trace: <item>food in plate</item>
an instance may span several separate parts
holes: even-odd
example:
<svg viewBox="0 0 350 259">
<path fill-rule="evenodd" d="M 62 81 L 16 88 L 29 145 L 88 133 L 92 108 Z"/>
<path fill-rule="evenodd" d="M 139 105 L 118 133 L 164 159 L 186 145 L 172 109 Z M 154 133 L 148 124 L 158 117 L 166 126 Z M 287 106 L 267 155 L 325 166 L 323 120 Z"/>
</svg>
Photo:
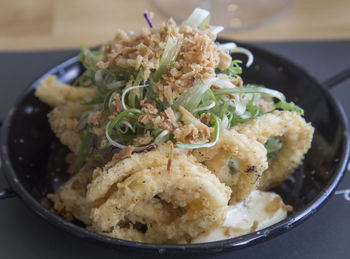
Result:
<svg viewBox="0 0 350 259">
<path fill-rule="evenodd" d="M 66 171 L 74 175 L 55 192 L 48 195 L 52 210 L 68 220 L 79 220 L 91 231 L 118 238 L 140 242 L 176 244 L 206 242 L 243 235 L 263 228 L 282 220 L 292 208 L 284 204 L 278 194 L 266 191 L 285 180 L 301 163 L 311 144 L 314 128 L 302 118 L 303 110 L 292 102 L 288 102 L 281 92 L 261 86 L 243 84 L 241 60 L 233 59 L 234 53 L 244 53 L 248 58 L 245 66 L 250 66 L 254 58 L 249 50 L 239 47 L 233 42 L 221 44 L 214 40 L 223 27 L 209 25 L 209 12 L 198 8 L 179 26 L 171 19 L 154 29 L 147 12 L 145 16 L 151 28 L 143 28 L 140 33 L 119 31 L 114 40 L 104 44 L 101 49 L 93 51 L 83 45 L 79 58 L 86 71 L 77 78 L 74 85 L 62 84 L 53 75 L 43 79 L 36 91 L 36 96 L 53 108 L 48 117 L 51 128 L 61 142 L 72 151 L 66 158 L 70 165 Z"/>
</svg>

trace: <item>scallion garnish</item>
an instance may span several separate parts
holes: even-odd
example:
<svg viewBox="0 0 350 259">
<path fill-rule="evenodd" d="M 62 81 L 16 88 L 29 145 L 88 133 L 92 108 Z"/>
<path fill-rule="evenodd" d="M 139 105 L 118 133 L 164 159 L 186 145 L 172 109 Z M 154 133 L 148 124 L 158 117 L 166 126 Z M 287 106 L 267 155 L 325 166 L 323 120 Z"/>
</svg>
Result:
<svg viewBox="0 0 350 259">
<path fill-rule="evenodd" d="M 231 49 L 231 54 L 236 53 L 240 53 L 245 54 L 248 58 L 248 60 L 246 64 L 246 67 L 250 67 L 254 61 L 254 57 L 251 51 L 245 48 L 240 47 L 236 47 L 236 48 Z"/>
<path fill-rule="evenodd" d="M 213 114 L 210 114 L 210 118 L 213 120 L 214 126 L 214 132 L 212 138 L 213 139 L 212 141 L 208 143 L 196 144 L 177 144 L 176 143 L 177 147 L 187 149 L 207 148 L 214 146 L 217 142 L 219 138 L 220 132 L 220 124 L 217 117 Z"/>
<path fill-rule="evenodd" d="M 277 157 L 279 151 L 281 150 L 282 146 L 283 145 L 281 140 L 280 137 L 270 137 L 268 139 L 264 145 L 267 151 L 267 157 L 270 159 L 275 160 Z"/>
<path fill-rule="evenodd" d="M 237 44 L 233 43 L 234 42 L 231 42 L 227 43 L 219 44 L 217 48 L 219 50 L 225 51 L 235 49 L 233 48 L 237 48 Z"/>
<path fill-rule="evenodd" d="M 298 106 L 293 102 L 287 102 L 282 100 L 274 104 L 274 107 L 279 109 L 291 111 L 295 111 L 298 115 L 304 115 L 304 110 Z"/>
<path fill-rule="evenodd" d="M 285 96 L 280 92 L 279 91 L 263 87 L 259 87 L 250 85 L 245 86 L 247 87 L 239 88 L 229 88 L 214 90 L 213 91 L 216 97 L 217 96 L 221 96 L 229 94 L 240 93 L 257 93 L 262 94 L 276 98 L 282 101 L 285 101 Z"/>
<path fill-rule="evenodd" d="M 228 166 L 231 174 L 238 173 L 239 171 L 239 162 L 236 158 L 232 157 L 229 159 Z"/>
<path fill-rule="evenodd" d="M 129 108 L 125 103 L 125 98 L 127 93 L 135 89 L 143 88 L 149 86 L 147 85 L 139 85 L 137 86 L 133 86 L 128 88 L 124 90 L 121 98 L 122 105 L 124 110 L 128 110 Z M 136 107 L 131 107 L 134 108 Z"/>
<path fill-rule="evenodd" d="M 167 42 L 164 50 L 159 62 L 159 66 L 152 76 L 153 83 L 154 82 L 156 82 L 160 80 L 162 75 L 166 72 L 168 68 L 172 67 L 172 66 L 176 59 L 181 48 L 182 42 L 183 41 L 179 40 L 174 36 L 170 34 L 169 34 Z"/>
<path fill-rule="evenodd" d="M 88 155 L 93 142 L 93 134 L 90 132 L 91 128 L 92 127 L 88 127 L 83 133 L 82 140 L 77 156 L 73 165 L 73 170 L 75 173 L 78 172 L 84 163 Z"/>
<path fill-rule="evenodd" d="M 210 12 L 204 9 L 198 8 L 196 8 L 188 18 L 182 23 L 182 27 L 185 26 L 189 26 L 193 28 L 196 28 L 205 29 L 205 26 L 209 24 L 210 20 Z"/>
</svg>

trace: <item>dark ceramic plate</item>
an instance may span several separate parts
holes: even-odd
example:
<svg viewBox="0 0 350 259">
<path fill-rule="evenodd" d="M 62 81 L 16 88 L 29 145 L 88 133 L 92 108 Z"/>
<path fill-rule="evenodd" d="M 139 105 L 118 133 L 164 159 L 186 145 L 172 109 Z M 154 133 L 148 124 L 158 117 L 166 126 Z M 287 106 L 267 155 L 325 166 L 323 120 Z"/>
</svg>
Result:
<svg viewBox="0 0 350 259">
<path fill-rule="evenodd" d="M 2 155 L 6 177 L 12 189 L 32 209 L 46 220 L 56 226 L 81 238 L 119 249 L 137 252 L 160 253 L 170 252 L 185 253 L 199 253 L 218 252 L 229 249 L 240 248 L 275 236 L 290 229 L 314 213 L 331 194 L 343 176 L 349 153 L 349 143 L 347 119 L 341 106 L 330 94 L 328 90 L 304 71 L 288 61 L 275 55 L 252 46 L 243 45 L 251 50 L 255 57 L 254 65 L 249 68 L 244 68 L 243 78 L 246 83 L 262 84 L 270 88 L 277 89 L 284 93 L 289 101 L 293 101 L 304 108 L 306 121 L 311 121 L 315 131 L 312 147 L 306 156 L 303 164 L 294 174 L 292 179 L 286 181 L 274 190 L 281 195 L 285 202 L 293 206 L 295 210 L 283 221 L 260 231 L 239 237 L 215 242 L 189 245 L 163 245 L 139 243 L 112 238 L 94 233 L 86 230 L 78 223 L 70 223 L 55 215 L 41 206 L 40 202 L 47 193 L 55 191 L 60 184 L 68 179 L 66 174 L 62 173 L 66 166 L 63 159 L 67 151 L 56 139 L 49 127 L 46 115 L 50 110 L 48 106 L 40 102 L 34 95 L 34 91 L 42 78 L 51 74 L 56 75 L 62 82 L 71 83 L 84 71 L 76 56 L 52 69 L 31 85 L 27 89 L 9 113 L 4 123 L 2 131 Z"/>
</svg>

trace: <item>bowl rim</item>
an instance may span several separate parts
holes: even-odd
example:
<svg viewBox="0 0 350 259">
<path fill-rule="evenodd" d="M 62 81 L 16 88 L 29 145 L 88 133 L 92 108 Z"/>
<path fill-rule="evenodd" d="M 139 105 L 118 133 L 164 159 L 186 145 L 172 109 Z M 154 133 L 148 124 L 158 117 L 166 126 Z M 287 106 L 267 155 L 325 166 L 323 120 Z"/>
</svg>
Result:
<svg viewBox="0 0 350 259">
<path fill-rule="evenodd" d="M 80 238 L 84 239 L 110 247 L 121 249 L 140 249 L 146 252 L 156 251 L 161 254 L 168 252 L 185 252 L 194 253 L 217 252 L 229 249 L 240 248 L 255 244 L 260 241 L 266 240 L 287 231 L 293 227 L 303 222 L 317 211 L 329 198 L 339 183 L 343 176 L 348 162 L 350 146 L 349 137 L 349 125 L 347 116 L 341 104 L 331 93 L 328 89 L 306 71 L 285 58 L 263 49 L 246 43 L 242 44 L 238 44 L 249 48 L 253 53 L 256 51 L 266 54 L 291 67 L 308 79 L 314 81 L 335 110 L 340 118 L 342 131 L 342 146 L 341 155 L 339 163 L 335 169 L 335 172 L 329 180 L 327 185 L 319 192 L 315 198 L 306 205 L 304 209 L 288 217 L 284 220 L 273 225 L 256 232 L 233 238 L 205 243 L 191 244 L 179 244 L 173 245 L 145 243 L 119 239 L 92 232 L 67 221 L 46 209 L 36 200 L 31 195 L 24 187 L 18 178 L 10 160 L 8 147 L 9 129 L 16 109 L 22 100 L 39 85 L 40 81 L 45 77 L 52 74 L 56 74 L 61 70 L 72 65 L 79 63 L 77 55 L 55 66 L 42 75 L 23 91 L 9 111 L 2 126 L 1 133 L 1 156 L 5 170 L 4 171 L 6 178 L 11 187 L 27 206 L 44 219 L 51 224 L 59 228 Z"/>
</svg>

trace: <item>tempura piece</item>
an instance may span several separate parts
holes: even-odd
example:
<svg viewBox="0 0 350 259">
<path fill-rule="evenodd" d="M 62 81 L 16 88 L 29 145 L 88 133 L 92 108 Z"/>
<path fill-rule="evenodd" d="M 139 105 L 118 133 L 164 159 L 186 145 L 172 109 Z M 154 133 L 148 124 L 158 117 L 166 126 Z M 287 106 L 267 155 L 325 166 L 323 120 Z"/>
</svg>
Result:
<svg viewBox="0 0 350 259">
<path fill-rule="evenodd" d="M 90 214 L 90 206 L 86 200 L 86 186 L 91 180 L 94 166 L 88 164 L 81 168 L 79 172 L 72 177 L 66 183 L 59 187 L 55 194 L 49 194 L 48 198 L 54 202 L 53 208 L 61 215 L 67 215 L 71 214 L 78 219 L 87 225 L 91 225 Z"/>
<path fill-rule="evenodd" d="M 81 142 L 81 134 L 77 128 L 80 119 L 83 113 L 90 108 L 79 103 L 66 103 L 66 104 L 55 107 L 48 115 L 49 122 L 52 130 L 64 145 L 67 145 L 71 151 L 77 154 L 79 150 Z"/>
<path fill-rule="evenodd" d="M 251 191 L 257 188 L 259 178 L 267 168 L 266 150 L 262 144 L 254 140 L 249 139 L 247 136 L 237 133 L 234 128 L 229 131 L 225 130 L 221 131 L 219 140 L 217 144 L 210 148 L 202 148 L 193 151 L 194 156 L 196 156 L 199 161 L 204 163 L 221 181 L 231 187 L 232 191 L 232 199 L 230 203 L 233 203 L 241 201 L 248 196 Z M 238 161 L 237 173 L 234 169 L 230 167 L 229 163 L 232 158 Z"/>
<path fill-rule="evenodd" d="M 205 167 L 196 161 L 194 157 L 181 153 L 174 153 L 172 158 L 169 154 L 168 159 L 172 159 L 170 168 L 168 161 L 164 164 L 139 170 L 135 170 L 127 176 L 122 178 L 119 183 L 113 185 L 109 191 L 111 194 L 101 206 L 92 209 L 91 216 L 94 230 L 114 237 L 137 241 L 143 241 L 155 243 L 176 243 L 183 240 L 190 240 L 211 227 L 217 222 L 222 220 L 227 207 L 231 191 L 213 174 Z M 102 184 L 89 186 L 89 192 L 91 193 Z M 136 160 L 128 158 L 123 161 L 127 163 Z M 116 163 L 115 174 L 120 172 Z M 150 151 L 149 156 L 154 155 L 158 153 Z M 141 156 L 145 154 L 136 154 L 132 157 Z"/>
<path fill-rule="evenodd" d="M 76 87 L 69 85 L 63 83 L 57 80 L 56 76 L 48 76 L 42 80 L 39 85 L 36 89 L 35 94 L 41 101 L 53 107 L 60 105 L 66 104 L 68 102 L 80 102 L 84 101 L 87 97 L 91 99 L 96 97 L 95 89 L 90 88 L 80 87 Z"/>
<path fill-rule="evenodd" d="M 93 179 L 91 183 L 88 187 L 87 196 L 87 200 L 92 203 L 93 203 L 103 198 L 112 186 L 113 185 L 121 181 L 136 172 L 145 169 L 149 169 L 160 166 L 168 164 L 168 157 L 166 153 L 159 149 L 156 149 L 149 152 L 145 152 L 138 154 L 134 154 L 130 157 L 126 159 L 122 160 L 118 160 L 114 159 L 108 163 L 102 168 L 96 168 L 93 175 Z"/>
<path fill-rule="evenodd" d="M 262 175 L 259 186 L 259 190 L 266 190 L 277 185 L 283 181 L 301 164 L 305 154 L 308 150 L 310 148 L 314 130 L 310 123 L 306 123 L 305 120 L 294 112 L 286 111 L 280 111 L 276 110 L 272 112 L 262 115 L 251 121 L 237 125 L 235 128 L 238 132 L 244 134 L 250 138 L 258 141 L 261 143 L 266 143 L 267 139 L 271 137 L 281 137 L 282 147 L 275 160 L 270 160 L 268 169 Z"/>
</svg>

